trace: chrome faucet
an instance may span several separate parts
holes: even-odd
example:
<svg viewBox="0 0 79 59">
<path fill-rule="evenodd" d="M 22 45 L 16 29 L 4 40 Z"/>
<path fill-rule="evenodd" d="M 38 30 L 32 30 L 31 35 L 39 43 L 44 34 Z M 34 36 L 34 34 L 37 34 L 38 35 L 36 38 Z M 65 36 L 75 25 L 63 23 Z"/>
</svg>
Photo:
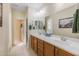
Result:
<svg viewBox="0 0 79 59">
<path fill-rule="evenodd" d="M 64 37 L 61 38 L 62 41 L 66 41 L 67 39 Z"/>
</svg>

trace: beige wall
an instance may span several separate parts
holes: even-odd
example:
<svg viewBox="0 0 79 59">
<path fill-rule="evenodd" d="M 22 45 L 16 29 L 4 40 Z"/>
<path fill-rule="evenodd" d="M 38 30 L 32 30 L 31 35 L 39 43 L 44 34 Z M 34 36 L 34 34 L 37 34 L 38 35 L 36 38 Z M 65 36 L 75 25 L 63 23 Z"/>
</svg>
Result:
<svg viewBox="0 0 79 59">
<path fill-rule="evenodd" d="M 2 18 L 3 25 L 1 29 L 0 27 L 0 55 L 8 55 L 9 50 L 10 52 L 9 48 L 10 48 L 12 44 L 12 40 L 11 42 L 12 38 L 12 27 L 11 29 L 12 25 L 11 21 L 12 23 L 11 14 L 11 8 L 10 4 L 6 3 L 3 3 L 3 20 Z"/>
<path fill-rule="evenodd" d="M 25 19 L 25 15 L 26 13 L 25 12 L 21 13 L 17 13 L 19 12 L 15 13 L 17 12 L 13 11 L 13 8 L 11 11 L 11 5 L 7 3 L 3 3 L 3 16 L 2 23 L 2 27 L 0 27 L 0 55 L 8 55 L 10 51 L 10 49 L 12 46 L 12 38 L 13 40 L 12 36 L 13 38 L 12 34 L 12 30 L 15 30 L 15 28 L 12 28 L 13 24 L 15 25 L 17 23 L 15 23 L 17 21 L 14 20 L 18 19 Z M 14 21 L 15 21 L 14 23 L 13 21 Z"/>
<path fill-rule="evenodd" d="M 20 28 L 19 29 L 20 23 L 19 24 L 18 20 L 26 20 L 26 12 L 19 11 L 12 9 L 12 13 L 13 25 L 13 43 L 16 44 L 16 40 L 17 42 L 20 38 L 20 36 L 19 32 Z"/>
<path fill-rule="evenodd" d="M 72 28 L 59 28 L 59 19 L 60 19 L 73 16 L 73 13 L 74 15 L 76 8 L 77 10 L 77 6 L 75 5 L 71 7 L 63 10 L 59 12 L 57 12 L 57 13 L 52 15 L 53 25 L 53 27 L 54 31 L 53 29 L 54 34 L 56 34 L 70 37 L 79 38 L 79 33 L 72 33 Z M 63 7 L 62 6 L 62 8 L 63 8 Z"/>
<path fill-rule="evenodd" d="M 6 45 L 2 42 L 4 42 L 3 37 L 3 28 L 0 28 L 0 55 L 4 55 L 4 45 Z"/>
</svg>

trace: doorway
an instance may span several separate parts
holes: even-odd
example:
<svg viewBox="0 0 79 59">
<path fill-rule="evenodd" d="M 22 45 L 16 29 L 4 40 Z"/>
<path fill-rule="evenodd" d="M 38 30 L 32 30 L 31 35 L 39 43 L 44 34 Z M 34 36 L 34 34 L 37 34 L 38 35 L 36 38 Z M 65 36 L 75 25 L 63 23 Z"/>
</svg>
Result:
<svg viewBox="0 0 79 59">
<path fill-rule="evenodd" d="M 14 38 L 13 41 L 13 46 L 14 46 L 23 42 L 24 42 L 24 20 L 16 20 L 14 24 L 14 29 L 13 34 Z"/>
</svg>

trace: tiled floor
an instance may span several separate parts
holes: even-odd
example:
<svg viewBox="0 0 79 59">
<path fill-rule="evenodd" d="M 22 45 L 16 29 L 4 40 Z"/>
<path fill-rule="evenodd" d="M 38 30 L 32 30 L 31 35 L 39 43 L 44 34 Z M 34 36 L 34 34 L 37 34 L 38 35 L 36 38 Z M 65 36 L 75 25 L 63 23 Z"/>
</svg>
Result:
<svg viewBox="0 0 79 59">
<path fill-rule="evenodd" d="M 36 56 L 36 55 L 32 49 L 30 48 L 26 48 L 26 45 L 22 43 L 12 48 L 12 50 L 10 52 L 10 56 Z"/>
</svg>

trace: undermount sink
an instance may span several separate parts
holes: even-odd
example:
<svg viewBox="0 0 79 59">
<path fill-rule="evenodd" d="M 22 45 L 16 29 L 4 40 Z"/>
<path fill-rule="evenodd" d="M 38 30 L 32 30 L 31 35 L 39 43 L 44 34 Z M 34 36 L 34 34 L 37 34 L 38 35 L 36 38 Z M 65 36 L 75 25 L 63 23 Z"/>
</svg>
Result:
<svg viewBox="0 0 79 59">
<path fill-rule="evenodd" d="M 55 41 L 63 42 L 62 43 L 67 45 L 70 46 L 75 47 L 73 48 L 78 48 L 79 50 L 79 48 L 78 44 L 79 46 L 79 42 L 75 41 L 74 40 L 76 39 L 72 40 L 72 38 L 64 37 L 54 36 L 50 38 L 54 38 Z"/>
<path fill-rule="evenodd" d="M 74 42 L 69 40 L 67 43 L 68 44 L 73 47 L 75 48 L 79 48 L 79 45 L 78 47 L 79 43 L 78 42 Z"/>
<path fill-rule="evenodd" d="M 51 37 L 52 34 L 50 34 L 43 32 L 44 33 L 39 32 L 40 35 L 43 35 L 47 37 Z"/>
<path fill-rule="evenodd" d="M 65 39 L 61 39 L 64 43 L 75 48 L 79 48 L 79 45 L 78 47 L 79 43 L 79 42 L 74 41 L 70 38 L 63 38 Z M 74 38 L 74 40 L 75 40 L 75 39 Z"/>
<path fill-rule="evenodd" d="M 51 34 L 49 34 L 45 33 L 44 35 L 48 37 L 51 37 Z"/>
</svg>

